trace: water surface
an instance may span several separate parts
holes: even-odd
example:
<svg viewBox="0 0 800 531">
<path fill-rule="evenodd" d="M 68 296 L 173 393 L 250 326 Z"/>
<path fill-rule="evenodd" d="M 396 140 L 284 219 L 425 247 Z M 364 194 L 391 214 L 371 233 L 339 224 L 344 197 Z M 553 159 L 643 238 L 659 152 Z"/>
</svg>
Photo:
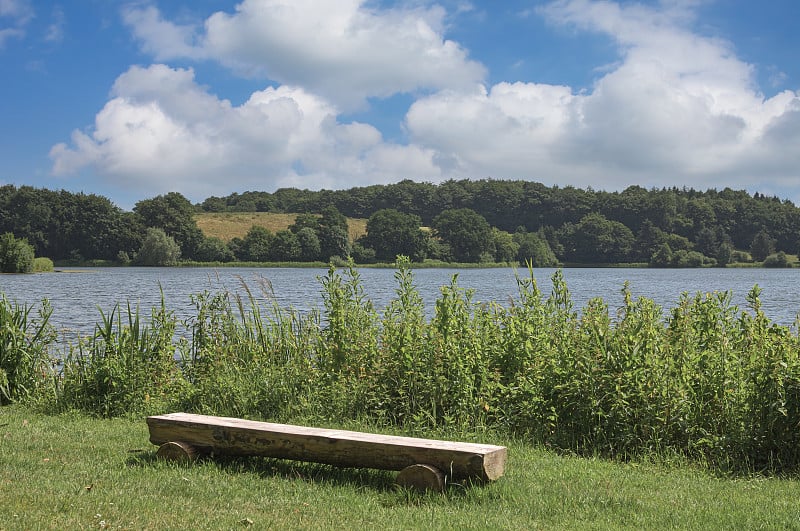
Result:
<svg viewBox="0 0 800 531">
<path fill-rule="evenodd" d="M 270 290 L 279 306 L 305 311 L 322 306 L 320 276 L 327 274 L 325 269 L 301 268 L 157 268 L 125 267 L 121 268 L 60 269 L 61 272 L 29 275 L 0 275 L 0 291 L 17 302 L 37 303 L 44 298 L 49 299 L 54 309 L 52 321 L 58 328 L 89 333 L 100 319 L 99 308 L 108 313 L 117 302 L 139 306 L 145 314 L 160 303 L 162 290 L 167 306 L 181 318 L 192 316 L 194 308 L 189 295 L 209 291 L 226 290 L 243 293 L 243 282 L 260 297 Z M 765 313 L 775 322 L 791 325 L 800 309 L 800 269 L 666 269 L 578 268 L 562 270 L 577 309 L 594 297 L 602 297 L 613 310 L 622 304 L 621 289 L 627 280 L 634 295 L 652 298 L 666 309 L 673 308 L 682 293 L 732 291 L 734 303 L 744 308 L 747 293 L 756 284 L 763 289 L 761 297 Z M 527 275 L 527 270 L 490 269 L 420 269 L 414 271 L 415 283 L 430 313 L 443 285 L 449 284 L 453 275 L 457 273 L 459 286 L 475 290 L 474 300 L 482 302 L 495 301 L 504 305 L 517 296 L 516 274 Z M 360 269 L 360 273 L 366 294 L 381 311 L 395 295 L 396 283 L 393 269 Z M 542 291 L 549 294 L 555 269 L 535 269 L 534 275 Z"/>
</svg>

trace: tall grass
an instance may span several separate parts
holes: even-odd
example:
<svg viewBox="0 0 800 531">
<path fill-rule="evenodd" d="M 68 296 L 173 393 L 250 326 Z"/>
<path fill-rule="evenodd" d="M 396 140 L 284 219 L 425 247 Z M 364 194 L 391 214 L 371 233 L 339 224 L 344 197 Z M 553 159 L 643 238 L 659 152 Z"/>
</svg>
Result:
<svg viewBox="0 0 800 531">
<path fill-rule="evenodd" d="M 30 305 L 22 305 L 8 300 L 4 294 L 0 293 L 0 405 L 14 401 L 28 398 L 45 387 L 51 360 L 49 350 L 55 339 L 55 332 L 48 322 L 53 309 L 47 301 L 43 301 L 37 312 L 33 313 L 34 307 Z"/>
<path fill-rule="evenodd" d="M 141 319 L 139 308 L 132 308 L 129 303 L 123 310 L 118 303 L 107 314 L 100 310 L 101 322 L 97 324 L 93 335 L 68 346 L 60 371 L 55 380 L 54 399 L 49 407 L 60 410 L 76 409 L 106 417 L 146 413 L 168 408 L 187 386 L 180 368 L 175 362 L 176 346 L 174 342 L 177 320 L 166 308 L 162 293 L 161 306 L 152 309 L 150 320 Z"/>
<path fill-rule="evenodd" d="M 627 285 L 622 287 L 618 309 L 597 298 L 576 309 L 560 270 L 553 275 L 549 294 L 540 290 L 532 270 L 518 277 L 518 294 L 507 306 L 473 301 L 473 293 L 459 286 L 457 274 L 442 288 L 432 318 L 427 318 L 407 259 L 397 261 L 395 298 L 381 311 L 365 296 L 356 268 L 330 269 L 320 279 L 323 305 L 309 314 L 279 307 L 266 281 L 259 294 L 203 293 L 194 297 L 195 315 L 181 323 L 161 304 L 146 321 L 130 306 L 103 314 L 95 334 L 70 347 L 49 386 L 38 386 L 35 396 L 46 411 L 77 409 L 105 417 L 180 410 L 285 421 L 339 423 L 353 420 L 417 433 L 447 430 L 464 436 L 489 428 L 565 451 L 624 459 L 647 455 L 682 455 L 718 470 L 796 470 L 800 464 L 800 342 L 796 329 L 773 324 L 762 312 L 757 286 L 749 293 L 745 310 L 732 306 L 730 293 L 684 294 L 668 312 L 646 298 L 634 298 Z"/>
</svg>

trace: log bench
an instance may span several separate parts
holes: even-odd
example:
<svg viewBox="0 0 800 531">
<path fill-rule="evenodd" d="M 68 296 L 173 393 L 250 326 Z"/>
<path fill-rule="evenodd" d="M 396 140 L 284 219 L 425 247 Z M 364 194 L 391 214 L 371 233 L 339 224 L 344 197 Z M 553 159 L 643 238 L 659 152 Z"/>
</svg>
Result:
<svg viewBox="0 0 800 531">
<path fill-rule="evenodd" d="M 468 479 L 483 481 L 493 481 L 503 475 L 507 449 L 502 446 L 425 439 L 261 422 L 234 418 L 181 413 L 146 417 L 151 443 L 159 446 L 157 456 L 173 460 L 192 460 L 203 454 L 268 457 L 321 463 L 344 467 L 400 470 L 396 483 L 413 488 L 442 490 L 447 482 Z"/>
</svg>

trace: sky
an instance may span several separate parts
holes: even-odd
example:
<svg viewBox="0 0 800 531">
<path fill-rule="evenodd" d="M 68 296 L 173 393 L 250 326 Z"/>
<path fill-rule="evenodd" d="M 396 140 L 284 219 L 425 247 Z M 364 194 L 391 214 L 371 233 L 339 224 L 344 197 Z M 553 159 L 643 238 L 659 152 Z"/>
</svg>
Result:
<svg viewBox="0 0 800 531">
<path fill-rule="evenodd" d="M 252 190 L 272 192 L 279 188 L 342 189 L 404 180 L 436 183 L 449 179 L 523 179 L 554 185 L 613 191 L 632 186 L 744 189 L 800 203 L 800 37 L 798 0 L 437 0 L 131 0 L 0 0 L 0 183 L 102 194 L 127 211 L 138 201 L 176 190 L 193 201 Z"/>
</svg>

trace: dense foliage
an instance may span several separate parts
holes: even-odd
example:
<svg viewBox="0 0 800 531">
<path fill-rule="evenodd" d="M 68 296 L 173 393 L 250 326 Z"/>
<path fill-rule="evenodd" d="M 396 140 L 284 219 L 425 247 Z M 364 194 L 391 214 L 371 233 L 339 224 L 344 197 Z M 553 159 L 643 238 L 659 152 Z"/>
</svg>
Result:
<svg viewBox="0 0 800 531">
<path fill-rule="evenodd" d="M 681 267 L 746 260 L 745 253 L 753 253 L 752 259 L 759 261 L 778 251 L 796 255 L 800 246 L 800 210 L 791 201 L 729 189 L 701 191 L 690 189 L 667 188 L 647 190 L 634 185 L 621 192 L 607 192 L 545 185 L 528 181 L 489 180 L 449 180 L 437 185 L 410 181 L 334 191 L 279 189 L 273 193 L 251 192 L 207 199 L 199 207 L 206 211 L 231 211 L 254 210 L 278 212 L 316 212 L 327 206 L 335 206 L 342 214 L 357 218 L 368 218 L 382 209 L 391 209 L 419 217 L 423 225 L 432 226 L 435 218 L 447 210 L 470 209 L 483 217 L 490 226 L 512 234 L 519 232 L 546 234 L 546 241 L 559 260 L 570 262 L 648 262 L 665 267 Z M 732 250 L 741 250 L 738 255 L 732 257 Z M 660 257 L 653 262 L 653 255 L 658 252 Z"/>
<path fill-rule="evenodd" d="M 731 306 L 729 293 L 685 295 L 666 313 L 649 298 L 634 299 L 624 286 L 618 310 L 596 298 L 578 312 L 559 271 L 553 277 L 549 296 L 541 291 L 532 275 L 519 278 L 519 296 L 508 306 L 480 303 L 458 285 L 457 275 L 442 289 L 432 317 L 427 316 L 407 261 L 398 263 L 396 297 L 381 312 L 366 298 L 355 268 L 340 273 L 332 267 L 321 279 L 324 307 L 308 314 L 258 303 L 274 296 L 242 298 L 223 292 L 197 295 L 195 316 L 182 324 L 163 306 L 154 309 L 149 320 L 140 319 L 138 310 L 115 308 L 103 317 L 94 335 L 68 346 L 55 372 L 43 371 L 54 354 L 53 336 L 27 323 L 26 312 L 2 299 L 0 311 L 13 316 L 0 339 L 5 398 L 29 396 L 48 412 L 77 409 L 103 416 L 136 415 L 178 410 L 275 420 L 304 419 L 322 423 L 349 419 L 419 431 L 444 428 L 466 432 L 482 428 L 496 429 L 555 448 L 587 454 L 619 457 L 680 454 L 720 469 L 796 470 L 800 465 L 800 341 L 797 331 L 772 323 L 761 310 L 757 286 L 748 296 L 748 311 Z"/>
<path fill-rule="evenodd" d="M 177 265 L 181 252 L 181 248 L 173 237 L 167 235 L 163 229 L 151 227 L 147 229 L 146 235 L 139 251 L 136 255 L 134 263 L 138 265 L 147 266 L 172 266 Z"/>
<path fill-rule="evenodd" d="M 46 300 L 37 313 L 33 313 L 33 306 L 21 305 L 7 299 L 4 294 L 0 293 L 0 405 L 6 404 L 13 400 L 18 400 L 28 398 L 37 391 L 37 386 L 45 385 L 47 379 L 43 377 L 50 368 L 51 355 L 50 348 L 56 336 L 55 332 L 48 324 L 52 310 Z"/>
<path fill-rule="evenodd" d="M 12 233 L 0 234 L 0 273 L 27 273 L 33 271 L 34 261 L 34 251 L 32 246 L 24 239 L 16 239 Z"/>
<path fill-rule="evenodd" d="M 426 259 L 475 262 L 531 261 L 536 264 L 573 263 L 646 263 L 660 267 L 692 267 L 764 260 L 783 251 L 789 266 L 800 249 L 800 210 L 791 201 L 729 189 L 704 191 L 670 188 L 648 190 L 634 185 L 618 193 L 552 186 L 526 181 L 488 180 L 449 180 L 437 185 L 410 181 L 333 191 L 288 189 L 212 197 L 195 206 L 176 192 L 137 202 L 132 212 L 124 212 L 100 196 L 10 186 L 0 187 L 0 232 L 11 232 L 32 244 L 37 255 L 59 260 L 103 259 L 130 262 L 141 248 L 148 228 L 160 228 L 179 245 L 182 259 L 202 261 L 324 261 L 351 256 L 361 263 L 392 260 L 400 253 L 419 261 Z M 197 211 L 220 212 L 260 211 L 298 214 L 297 222 L 287 230 L 275 234 L 259 232 L 227 242 L 209 239 L 199 230 L 193 216 Z M 370 220 L 367 235 L 359 241 L 349 241 L 345 216 Z M 776 257 L 768 265 L 782 264 Z"/>
</svg>

